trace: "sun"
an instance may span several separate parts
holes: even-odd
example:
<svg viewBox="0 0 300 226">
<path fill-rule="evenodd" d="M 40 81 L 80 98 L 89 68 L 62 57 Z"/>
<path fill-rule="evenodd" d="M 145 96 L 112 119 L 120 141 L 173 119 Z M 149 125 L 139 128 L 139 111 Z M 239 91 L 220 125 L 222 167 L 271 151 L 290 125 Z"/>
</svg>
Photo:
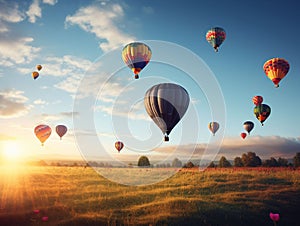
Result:
<svg viewBox="0 0 300 226">
<path fill-rule="evenodd" d="M 21 153 L 20 148 L 18 144 L 19 143 L 17 143 L 13 141 L 8 141 L 4 144 L 3 149 L 3 154 L 5 159 L 8 160 L 18 160 L 21 156 L 20 157 Z"/>
</svg>

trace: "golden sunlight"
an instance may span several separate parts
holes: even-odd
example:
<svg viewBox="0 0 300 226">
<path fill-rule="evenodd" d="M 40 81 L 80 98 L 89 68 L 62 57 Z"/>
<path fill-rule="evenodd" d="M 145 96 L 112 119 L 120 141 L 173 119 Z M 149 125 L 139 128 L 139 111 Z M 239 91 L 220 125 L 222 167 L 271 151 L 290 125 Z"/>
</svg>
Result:
<svg viewBox="0 0 300 226">
<path fill-rule="evenodd" d="M 21 157 L 21 153 L 20 148 L 17 142 L 13 141 L 8 141 L 4 143 L 3 148 L 3 155 L 6 160 L 11 160 L 9 161 L 15 160 L 19 160 Z"/>
</svg>

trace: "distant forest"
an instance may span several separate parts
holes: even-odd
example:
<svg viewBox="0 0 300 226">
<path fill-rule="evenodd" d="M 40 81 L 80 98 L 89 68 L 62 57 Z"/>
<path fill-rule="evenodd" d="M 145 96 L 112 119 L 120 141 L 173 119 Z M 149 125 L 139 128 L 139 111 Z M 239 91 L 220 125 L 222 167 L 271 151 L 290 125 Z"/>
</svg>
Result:
<svg viewBox="0 0 300 226">
<path fill-rule="evenodd" d="M 213 168 L 242 167 L 300 167 L 300 152 L 295 155 L 292 160 L 287 160 L 289 159 L 279 157 L 278 159 L 272 157 L 269 159 L 263 160 L 254 152 L 243 153 L 241 157 L 236 157 L 232 160 L 228 160 L 224 155 L 217 161 L 213 161 L 209 163 L 206 167 Z M 141 156 L 138 160 L 137 164 L 130 163 L 126 166 L 115 166 L 111 163 L 107 162 L 102 162 L 92 161 L 88 162 L 78 161 L 73 161 L 55 162 L 47 163 L 46 161 L 42 160 L 35 162 L 29 162 L 30 165 L 45 166 L 53 166 L 92 167 L 139 167 L 162 168 L 168 168 L 172 167 L 177 168 L 189 168 L 198 167 L 200 166 L 192 162 L 194 161 L 189 161 L 183 164 L 177 157 L 170 163 L 151 164 L 149 160 L 146 156 Z"/>
</svg>

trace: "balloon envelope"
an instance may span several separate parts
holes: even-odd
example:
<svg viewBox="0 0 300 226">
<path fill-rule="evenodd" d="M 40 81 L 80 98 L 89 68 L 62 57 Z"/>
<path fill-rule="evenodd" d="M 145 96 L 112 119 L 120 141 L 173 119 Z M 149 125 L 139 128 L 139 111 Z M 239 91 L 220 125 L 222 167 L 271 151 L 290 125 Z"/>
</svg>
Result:
<svg viewBox="0 0 300 226">
<path fill-rule="evenodd" d="M 274 58 L 265 62 L 264 66 L 263 67 L 265 73 L 268 78 L 274 83 L 275 87 L 279 87 L 279 82 L 285 77 L 288 72 L 290 67 L 289 62 L 282 58 Z"/>
<path fill-rule="evenodd" d="M 121 151 L 124 146 L 123 142 L 119 141 L 118 141 L 116 142 L 115 143 L 115 147 L 118 151 L 119 153 Z"/>
<path fill-rule="evenodd" d="M 271 108 L 267 105 L 266 104 L 262 104 L 257 106 L 254 108 L 254 113 L 256 117 L 261 123 L 263 126 L 263 123 L 269 116 L 271 112 Z"/>
<path fill-rule="evenodd" d="M 254 123 L 250 121 L 245 121 L 247 122 L 244 122 L 243 126 L 244 128 L 248 133 L 249 135 L 250 133 L 254 127 Z"/>
<path fill-rule="evenodd" d="M 252 99 L 252 100 L 254 104 L 254 105 L 258 106 L 258 105 L 262 104 L 263 100 L 263 97 L 261 96 L 254 96 Z"/>
<path fill-rule="evenodd" d="M 247 135 L 248 134 L 243 132 L 239 135 L 244 139 L 245 139 Z"/>
<path fill-rule="evenodd" d="M 57 125 L 56 128 L 56 133 L 59 135 L 60 139 L 65 135 L 67 131 L 67 127 L 64 125 Z"/>
<path fill-rule="evenodd" d="M 38 78 L 39 77 L 39 73 L 37 71 L 33 71 L 35 72 L 32 72 L 32 76 L 34 80 Z"/>
<path fill-rule="evenodd" d="M 213 133 L 214 136 L 215 134 L 219 128 L 219 123 L 217 122 L 210 122 L 208 125 L 209 130 Z"/>
<path fill-rule="evenodd" d="M 41 125 L 36 126 L 34 130 L 34 132 L 36 136 L 40 141 L 42 144 L 42 146 L 47 139 L 48 139 L 51 134 L 52 130 L 51 129 L 48 125 L 41 124 Z"/>
<path fill-rule="evenodd" d="M 224 41 L 226 37 L 226 33 L 224 29 L 219 27 L 215 27 L 208 30 L 208 32 L 206 34 L 206 39 L 211 45 L 215 50 L 217 52 L 218 52 L 218 48 Z"/>
<path fill-rule="evenodd" d="M 39 72 L 42 68 L 42 65 L 37 65 L 36 68 Z"/>
<path fill-rule="evenodd" d="M 165 137 L 165 141 L 169 140 L 168 136 L 172 130 L 184 115 L 189 105 L 190 100 L 188 92 L 184 88 L 179 85 L 171 83 L 163 83 L 154 86 L 147 90 L 145 94 L 144 101 L 144 105 L 146 110 L 148 114 L 151 118 L 161 130 Z"/>
<path fill-rule="evenodd" d="M 136 79 L 140 77 L 138 75 L 142 69 L 148 64 L 151 58 L 152 54 L 150 47 L 143 43 L 137 42 L 127 44 L 123 49 L 122 52 L 122 58 L 125 64 L 132 70 L 135 75 Z"/>
</svg>

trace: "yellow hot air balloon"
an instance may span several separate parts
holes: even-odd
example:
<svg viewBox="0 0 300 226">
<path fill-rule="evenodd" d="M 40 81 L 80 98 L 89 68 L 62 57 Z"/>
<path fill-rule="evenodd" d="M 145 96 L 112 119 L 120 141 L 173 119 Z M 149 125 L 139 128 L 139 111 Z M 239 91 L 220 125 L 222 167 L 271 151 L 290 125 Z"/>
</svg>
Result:
<svg viewBox="0 0 300 226">
<path fill-rule="evenodd" d="M 40 141 L 43 147 L 44 142 L 48 139 L 51 134 L 52 130 L 51 129 L 48 125 L 41 124 L 41 125 L 36 126 L 34 130 L 34 132 L 36 136 Z"/>
<path fill-rule="evenodd" d="M 35 72 L 32 72 L 32 76 L 34 80 L 38 78 L 39 77 L 39 73 L 37 71 L 33 71 Z"/>
<path fill-rule="evenodd" d="M 274 58 L 265 62 L 263 68 L 267 76 L 274 84 L 276 88 L 279 87 L 279 82 L 285 77 L 288 72 L 290 67 L 289 62 L 282 58 Z"/>
</svg>

